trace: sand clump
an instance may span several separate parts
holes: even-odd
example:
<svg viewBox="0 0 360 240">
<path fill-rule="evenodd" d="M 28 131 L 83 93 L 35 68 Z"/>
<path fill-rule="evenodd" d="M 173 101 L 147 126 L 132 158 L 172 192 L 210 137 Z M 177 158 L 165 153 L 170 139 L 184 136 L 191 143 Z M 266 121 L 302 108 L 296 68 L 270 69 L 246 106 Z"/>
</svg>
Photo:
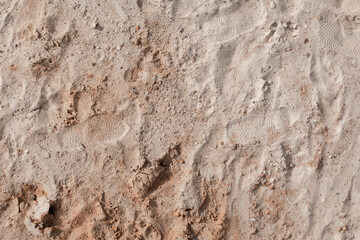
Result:
<svg viewBox="0 0 360 240">
<path fill-rule="evenodd" d="M 261 0 L 192 1 L 188 0 L 121 1 L 0 0 L 0 239 L 200 239 L 360 239 L 359 111 L 360 5 L 356 0 L 309 1 Z"/>
</svg>

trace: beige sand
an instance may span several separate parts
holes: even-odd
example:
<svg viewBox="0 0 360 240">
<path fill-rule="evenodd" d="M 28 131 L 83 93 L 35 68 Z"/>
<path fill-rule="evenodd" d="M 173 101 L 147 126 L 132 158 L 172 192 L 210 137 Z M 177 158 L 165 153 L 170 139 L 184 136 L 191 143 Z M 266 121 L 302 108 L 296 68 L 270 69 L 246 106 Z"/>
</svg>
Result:
<svg viewBox="0 0 360 240">
<path fill-rule="evenodd" d="M 356 0 L 124 0 L 69 1 L 65 0 L 0 0 L 0 239 L 193 239 L 197 240 L 244 239 L 360 239 L 360 83 L 360 1 Z"/>
</svg>

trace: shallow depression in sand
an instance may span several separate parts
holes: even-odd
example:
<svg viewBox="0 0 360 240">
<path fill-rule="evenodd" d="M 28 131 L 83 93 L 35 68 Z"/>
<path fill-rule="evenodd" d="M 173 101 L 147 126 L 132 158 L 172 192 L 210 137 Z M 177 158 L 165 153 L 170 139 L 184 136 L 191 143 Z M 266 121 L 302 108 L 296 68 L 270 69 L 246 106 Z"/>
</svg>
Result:
<svg viewBox="0 0 360 240">
<path fill-rule="evenodd" d="M 232 40 L 236 38 L 240 35 L 250 31 L 259 26 L 263 23 L 266 18 L 266 10 L 262 2 L 263 1 L 247 1 L 245 2 L 238 2 L 230 5 L 225 8 L 220 8 L 218 13 L 208 19 L 203 25 L 205 37 L 209 37 L 213 41 L 216 43 L 225 43 Z"/>
</svg>

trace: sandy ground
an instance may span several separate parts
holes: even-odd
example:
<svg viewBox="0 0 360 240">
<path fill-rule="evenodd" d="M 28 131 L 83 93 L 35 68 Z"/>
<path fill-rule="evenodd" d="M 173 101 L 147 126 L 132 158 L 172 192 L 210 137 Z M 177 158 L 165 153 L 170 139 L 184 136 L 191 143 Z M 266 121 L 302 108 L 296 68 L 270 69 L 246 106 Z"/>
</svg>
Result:
<svg viewBox="0 0 360 240">
<path fill-rule="evenodd" d="M 311 240 L 360 239 L 360 14 L 360 2 L 356 0 L 128 0 L 0 0 L 0 239 L 30 240 L 35 239 L 193 239 L 197 240 L 296 239 Z"/>
</svg>

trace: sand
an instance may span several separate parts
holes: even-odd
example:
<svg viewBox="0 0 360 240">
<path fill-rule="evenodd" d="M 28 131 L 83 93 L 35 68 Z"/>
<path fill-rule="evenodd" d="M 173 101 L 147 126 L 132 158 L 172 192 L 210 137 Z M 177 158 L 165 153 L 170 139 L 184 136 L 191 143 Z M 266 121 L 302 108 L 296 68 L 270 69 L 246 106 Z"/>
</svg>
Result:
<svg viewBox="0 0 360 240">
<path fill-rule="evenodd" d="M 37 0 L 0 0 L 0 239 L 172 239 L 218 240 L 277 239 L 329 240 L 334 239 L 360 239 L 360 85 L 360 2 L 356 0 L 206 0 L 97 0 L 93 1 Z"/>
</svg>

